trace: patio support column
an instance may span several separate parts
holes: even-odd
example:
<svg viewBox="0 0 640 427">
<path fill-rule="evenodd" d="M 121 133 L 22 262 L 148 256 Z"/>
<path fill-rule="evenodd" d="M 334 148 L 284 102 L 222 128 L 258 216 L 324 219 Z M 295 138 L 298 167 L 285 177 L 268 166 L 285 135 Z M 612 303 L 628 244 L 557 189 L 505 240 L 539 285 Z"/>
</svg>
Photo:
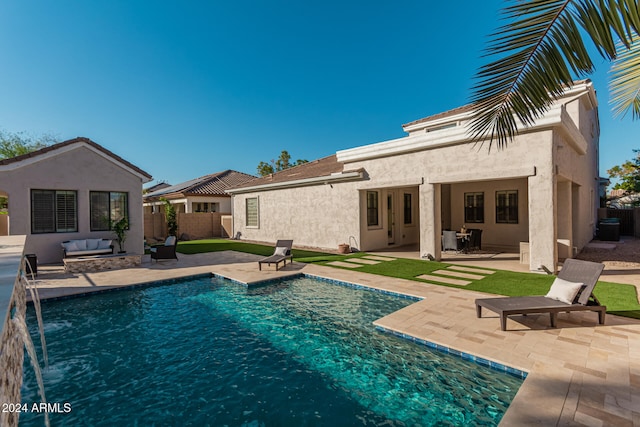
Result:
<svg viewBox="0 0 640 427">
<path fill-rule="evenodd" d="M 555 273 L 557 269 L 556 217 L 557 213 L 556 204 L 556 178 L 552 167 L 548 168 L 538 167 L 536 175 L 528 177 L 528 194 L 530 260 L 530 270 L 541 272 L 548 270 Z"/>
<path fill-rule="evenodd" d="M 419 216 L 420 226 L 420 255 L 424 258 L 431 256 L 436 260 L 441 260 L 441 184 L 431 184 L 425 183 L 419 187 L 419 200 L 420 212 Z"/>
<path fill-rule="evenodd" d="M 572 185 L 571 181 L 558 181 L 557 188 L 557 227 L 558 249 L 558 258 L 569 258 L 573 257 L 573 239 L 572 232 L 573 228 L 572 221 L 573 214 Z"/>
</svg>

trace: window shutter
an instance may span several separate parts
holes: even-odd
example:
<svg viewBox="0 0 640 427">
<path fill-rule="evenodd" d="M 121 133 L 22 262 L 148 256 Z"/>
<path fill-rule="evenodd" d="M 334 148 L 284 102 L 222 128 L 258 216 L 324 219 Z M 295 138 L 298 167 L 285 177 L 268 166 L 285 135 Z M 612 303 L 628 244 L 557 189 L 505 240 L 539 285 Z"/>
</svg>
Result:
<svg viewBox="0 0 640 427">
<path fill-rule="evenodd" d="M 75 192 L 69 191 L 56 191 L 56 231 L 61 232 L 70 232 L 77 231 L 76 199 L 76 195 Z"/>
<path fill-rule="evenodd" d="M 54 197 L 56 192 L 44 190 L 32 190 L 31 196 L 32 228 L 32 233 L 44 233 L 55 232 L 55 199 Z"/>
</svg>

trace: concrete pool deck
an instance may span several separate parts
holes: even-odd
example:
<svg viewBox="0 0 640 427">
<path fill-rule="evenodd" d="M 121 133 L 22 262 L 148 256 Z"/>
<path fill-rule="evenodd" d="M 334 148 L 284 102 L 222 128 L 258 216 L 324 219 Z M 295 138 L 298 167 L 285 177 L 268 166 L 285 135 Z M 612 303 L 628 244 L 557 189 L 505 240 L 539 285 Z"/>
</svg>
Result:
<svg viewBox="0 0 640 427">
<path fill-rule="evenodd" d="M 533 315 L 509 318 L 506 331 L 501 331 L 498 316 L 488 311 L 481 320 L 476 317 L 474 300 L 487 294 L 346 270 L 294 262 L 277 272 L 271 267 L 258 271 L 257 260 L 262 257 L 249 254 L 226 251 L 193 255 L 179 255 L 179 261 L 151 262 L 146 255 L 140 267 L 90 273 L 66 274 L 62 267 L 39 266 L 38 286 L 41 299 L 80 294 L 112 288 L 206 273 L 214 273 L 246 283 L 305 273 L 425 298 L 375 322 L 382 327 L 477 356 L 528 372 L 528 376 L 503 418 L 501 425 L 553 425 L 626 426 L 640 425 L 640 321 L 607 314 L 605 325 L 597 325 L 597 313 L 566 313 L 558 316 L 558 328 L 549 328 L 549 315 Z"/>
</svg>

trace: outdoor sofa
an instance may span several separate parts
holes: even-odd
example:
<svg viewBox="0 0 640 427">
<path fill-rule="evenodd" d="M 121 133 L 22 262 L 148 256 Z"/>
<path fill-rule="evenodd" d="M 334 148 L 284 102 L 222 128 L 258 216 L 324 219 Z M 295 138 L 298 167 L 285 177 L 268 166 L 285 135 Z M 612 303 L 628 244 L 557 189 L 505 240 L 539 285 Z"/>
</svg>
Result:
<svg viewBox="0 0 640 427">
<path fill-rule="evenodd" d="M 258 261 L 259 265 L 259 270 L 261 270 L 262 264 L 266 264 L 269 266 L 273 263 L 276 267 L 277 272 L 279 263 L 284 262 L 283 266 L 286 266 L 286 262 L 288 258 L 292 263 L 292 252 L 291 254 L 293 240 L 277 240 L 273 255 L 262 259 Z"/>
<path fill-rule="evenodd" d="M 604 264 L 572 259 L 567 259 L 546 296 L 535 296 L 484 298 L 475 300 L 477 317 L 481 317 L 483 307 L 500 315 L 501 329 L 506 331 L 506 322 L 509 315 L 545 314 L 550 313 L 550 327 L 556 327 L 557 314 L 561 312 L 586 311 L 593 311 L 598 313 L 598 318 L 600 325 L 605 323 L 606 306 L 601 305 L 593 293 L 594 288 L 600 275 L 604 268 Z"/>
<path fill-rule="evenodd" d="M 114 248 L 110 239 L 92 239 L 88 238 L 86 239 L 77 239 L 65 241 L 61 243 L 63 250 L 63 258 L 96 255 L 113 254 Z"/>
</svg>

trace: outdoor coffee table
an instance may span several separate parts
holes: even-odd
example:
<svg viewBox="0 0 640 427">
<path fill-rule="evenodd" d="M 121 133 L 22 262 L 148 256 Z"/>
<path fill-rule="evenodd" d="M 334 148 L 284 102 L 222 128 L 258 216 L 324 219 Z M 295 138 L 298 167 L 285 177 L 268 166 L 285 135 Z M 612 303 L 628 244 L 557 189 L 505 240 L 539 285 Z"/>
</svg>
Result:
<svg viewBox="0 0 640 427">
<path fill-rule="evenodd" d="M 103 255 L 68 258 L 63 259 L 66 273 L 80 273 L 98 271 L 118 269 L 133 267 L 141 264 L 141 255 L 129 254 L 115 254 L 111 255 Z"/>
</svg>

